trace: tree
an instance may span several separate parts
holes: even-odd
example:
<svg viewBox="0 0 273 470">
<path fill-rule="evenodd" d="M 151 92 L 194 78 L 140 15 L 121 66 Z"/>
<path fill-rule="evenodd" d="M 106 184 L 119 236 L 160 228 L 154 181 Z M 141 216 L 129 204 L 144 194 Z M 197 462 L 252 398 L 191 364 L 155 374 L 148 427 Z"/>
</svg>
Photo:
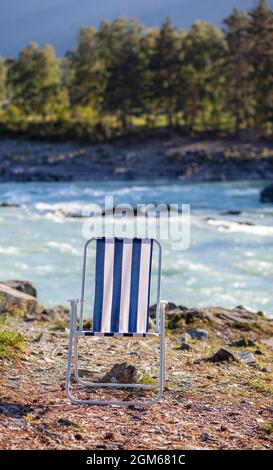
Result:
<svg viewBox="0 0 273 470">
<path fill-rule="evenodd" d="M 190 129 L 194 129 L 198 120 L 200 121 L 202 128 L 206 128 L 209 120 L 214 119 L 221 111 L 223 107 L 223 98 L 225 86 L 224 81 L 224 58 L 227 50 L 227 46 L 223 32 L 215 26 L 199 21 L 197 21 L 186 34 L 183 40 L 183 45 L 182 64 L 180 74 L 180 104 L 183 110 L 185 122 Z"/>
<path fill-rule="evenodd" d="M 270 122 L 272 132 L 273 109 L 273 12 L 269 9 L 265 0 L 260 0 L 259 5 L 250 12 L 250 18 L 251 18 L 249 30 L 252 41 L 252 48 L 250 58 L 253 68 L 252 78 L 254 83 L 255 99 L 256 104 L 255 109 L 256 124 L 260 129 L 265 130 Z"/>
<path fill-rule="evenodd" d="M 179 84 L 179 70 L 181 66 L 180 55 L 180 44 L 178 31 L 172 24 L 168 17 L 164 22 L 160 30 L 155 42 L 154 52 L 151 58 L 150 65 L 152 73 L 152 79 L 154 90 L 153 97 L 161 111 L 166 114 L 169 126 L 173 126 L 173 119 L 174 115 L 177 110 L 177 92 Z"/>
<path fill-rule="evenodd" d="M 68 70 L 71 74 L 68 80 L 68 86 L 72 105 L 90 106 L 98 110 L 101 110 L 101 104 L 105 88 L 104 71 L 104 66 L 103 61 L 100 55 L 98 31 L 92 27 L 85 27 L 80 30 L 76 50 L 68 54 Z"/>
<path fill-rule="evenodd" d="M 59 62 L 55 55 L 54 47 L 48 46 L 40 50 L 36 44 L 30 44 L 19 54 L 19 58 L 9 67 L 8 79 L 12 89 L 12 102 L 23 112 L 27 115 L 45 115 L 55 112 L 61 106 L 67 103 L 66 91 L 63 89 L 61 81 L 61 71 Z"/>
<path fill-rule="evenodd" d="M 253 68 L 250 59 L 251 50 L 253 45 L 249 32 L 250 18 L 248 13 L 234 9 L 232 13 L 224 22 L 226 26 L 226 37 L 229 48 L 226 61 L 227 69 L 227 79 L 228 83 L 227 94 L 227 104 L 235 119 L 236 134 L 240 129 L 243 125 L 248 124 L 253 113 L 254 98 L 253 93 L 253 84 L 252 80 Z"/>
<path fill-rule="evenodd" d="M 0 57 L 0 107 L 1 109 L 1 105 L 6 101 L 7 93 L 6 78 L 7 72 L 7 68 L 5 60 Z"/>
<path fill-rule="evenodd" d="M 141 42 L 142 28 L 136 21 L 119 18 L 111 23 L 102 25 L 100 33 L 100 49 L 103 57 L 105 65 L 106 85 L 104 99 L 104 110 L 112 112 L 116 112 L 119 117 L 123 130 L 127 131 L 130 120 L 130 115 L 137 114 L 141 106 L 141 100 L 143 77 L 143 58 L 141 52 Z"/>
</svg>

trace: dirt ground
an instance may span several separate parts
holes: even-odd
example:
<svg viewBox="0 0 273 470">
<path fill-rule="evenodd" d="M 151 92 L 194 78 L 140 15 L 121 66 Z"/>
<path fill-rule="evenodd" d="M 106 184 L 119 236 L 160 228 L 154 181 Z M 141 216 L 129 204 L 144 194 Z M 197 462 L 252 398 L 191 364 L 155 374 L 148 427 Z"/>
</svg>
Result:
<svg viewBox="0 0 273 470">
<path fill-rule="evenodd" d="M 272 364 L 272 352 L 260 343 L 260 354 L 255 355 L 257 362 L 254 366 L 245 365 L 239 361 L 214 363 L 202 360 L 233 339 L 239 338 L 239 330 L 218 331 L 208 325 L 209 339 L 204 341 L 192 340 L 190 351 L 180 350 L 181 334 L 167 332 L 167 380 L 163 401 L 152 407 L 94 407 L 72 405 L 65 395 L 65 373 L 68 337 L 68 330 L 63 327 L 40 322 L 26 322 L 20 319 L 12 318 L 12 329 L 23 333 L 27 339 L 25 351 L 20 357 L 0 361 L 0 449 L 221 449 L 273 449 L 273 436 L 272 432 L 273 414 L 272 399 L 273 395 L 271 370 Z M 89 337 L 82 340 L 80 346 L 80 366 L 82 375 L 90 376 L 96 380 L 115 363 L 126 362 L 133 365 L 150 377 L 156 377 L 156 366 L 158 343 L 154 338 L 138 340 L 134 339 L 98 338 Z M 137 392 L 101 390 L 92 393 L 92 397 L 144 399 L 153 396 L 153 392 Z M 256 341 L 260 341 L 265 334 L 250 332 L 250 336 Z M 87 397 L 85 390 L 73 385 L 74 392 Z"/>
</svg>

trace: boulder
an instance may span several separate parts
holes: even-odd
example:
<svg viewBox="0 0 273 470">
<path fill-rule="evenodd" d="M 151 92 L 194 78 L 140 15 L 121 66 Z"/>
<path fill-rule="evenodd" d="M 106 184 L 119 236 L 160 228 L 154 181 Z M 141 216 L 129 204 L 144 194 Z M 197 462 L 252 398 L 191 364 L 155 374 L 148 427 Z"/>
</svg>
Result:
<svg viewBox="0 0 273 470">
<path fill-rule="evenodd" d="M 50 308 L 47 308 L 43 309 L 41 316 L 41 320 L 47 321 L 51 321 L 55 322 L 62 321 L 60 322 L 67 321 L 69 318 L 69 309 L 66 308 L 61 305 L 58 306 Z"/>
<path fill-rule="evenodd" d="M 197 329 L 190 329 L 188 332 L 192 339 L 203 340 L 209 339 L 208 338 L 208 332 L 206 330 L 195 328 Z"/>
<path fill-rule="evenodd" d="M 253 312 L 241 305 L 233 309 L 229 309 L 221 307 L 190 308 L 189 308 L 171 303 L 168 303 L 166 309 L 166 327 L 170 329 L 184 328 L 185 324 L 187 325 L 196 324 L 196 326 L 208 322 L 216 323 L 219 325 L 225 325 L 237 327 L 244 327 L 249 329 L 251 324 L 257 322 L 261 316 L 261 312 Z M 150 309 L 150 314 L 153 319 L 155 316 L 155 304 Z"/>
<path fill-rule="evenodd" d="M 9 280 L 7 281 L 3 281 L 2 284 L 12 288 L 29 295 L 35 297 L 37 297 L 37 291 L 34 287 L 29 281 L 19 280 Z"/>
<path fill-rule="evenodd" d="M 137 371 L 135 367 L 131 365 L 127 365 L 126 361 L 125 363 L 118 364 L 118 363 L 114 364 L 114 365 L 110 371 L 109 371 L 102 377 L 101 382 L 106 383 L 136 383 L 137 381 Z"/>
<path fill-rule="evenodd" d="M 272 184 L 268 186 L 267 186 L 261 191 L 260 196 L 260 202 L 265 203 L 269 202 L 273 202 L 273 184 Z"/>
<path fill-rule="evenodd" d="M 242 362 L 247 365 L 251 365 L 256 364 L 256 360 L 253 354 L 249 352 L 237 352 L 235 353 L 234 353 L 237 359 L 238 359 Z"/>
<path fill-rule="evenodd" d="M 179 349 L 181 350 L 188 351 L 192 350 L 192 347 L 187 343 L 182 341 L 180 346 Z"/>
<path fill-rule="evenodd" d="M 213 363 L 223 362 L 236 361 L 237 359 L 235 355 L 229 350 L 225 348 L 220 348 L 214 355 L 206 359 L 209 362 L 215 362 Z"/>
<path fill-rule="evenodd" d="M 223 215 L 241 215 L 242 213 L 242 211 L 238 210 L 228 210 L 221 213 Z"/>
<path fill-rule="evenodd" d="M 7 285 L 0 283 L 0 313 L 8 312 L 12 312 L 12 310 L 17 310 L 24 315 L 33 315 L 37 310 L 39 306 L 36 298 L 30 295 L 20 291 L 12 288 Z"/>
<path fill-rule="evenodd" d="M 20 207 L 19 204 L 11 203 L 4 202 L 0 202 L 0 208 L 16 208 Z"/>
<path fill-rule="evenodd" d="M 257 345 L 251 340 L 244 337 L 243 337 L 238 340 L 231 343 L 230 346 L 235 347 L 253 347 Z"/>
</svg>

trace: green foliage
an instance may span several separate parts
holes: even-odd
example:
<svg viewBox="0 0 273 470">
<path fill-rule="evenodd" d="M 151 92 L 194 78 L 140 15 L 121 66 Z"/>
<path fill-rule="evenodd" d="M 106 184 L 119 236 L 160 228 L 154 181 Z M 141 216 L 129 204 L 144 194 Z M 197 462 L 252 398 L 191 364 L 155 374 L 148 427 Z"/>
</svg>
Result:
<svg viewBox="0 0 273 470">
<path fill-rule="evenodd" d="M 16 60 L 5 60 L 0 58 L 0 123 L 4 129 L 14 132 L 27 133 L 41 137 L 73 137 L 94 141 L 124 135 L 134 128 L 176 126 L 187 132 L 212 131 L 238 132 L 242 130 L 255 128 L 262 134 L 273 134 L 273 14 L 265 0 L 260 0 L 257 6 L 247 13 L 235 9 L 225 21 L 225 30 L 198 20 L 188 31 L 175 28 L 169 19 L 165 20 L 161 27 L 146 29 L 135 21 L 120 17 L 112 22 L 103 21 L 98 29 L 91 27 L 81 28 L 75 49 L 68 52 L 64 59 L 58 59 L 52 46 L 40 48 L 34 43 L 23 49 Z"/>
<path fill-rule="evenodd" d="M 140 384 L 147 385 L 152 385 L 156 384 L 156 380 L 148 373 L 146 373 L 142 375 L 139 381 Z"/>
<path fill-rule="evenodd" d="M 273 434 L 273 421 L 269 421 L 271 422 L 265 423 L 261 426 L 264 431 L 269 435 Z"/>
<path fill-rule="evenodd" d="M 0 325 L 8 325 L 9 323 L 9 318 L 7 314 L 1 314 L 0 317 Z"/>
<path fill-rule="evenodd" d="M 59 62 L 55 55 L 54 47 L 48 46 L 40 50 L 36 44 L 30 44 L 19 54 L 19 58 L 9 67 L 8 74 L 8 79 L 11 91 L 12 101 L 25 115 L 48 116 L 57 113 L 67 100 L 66 95 L 66 91 L 62 89 L 61 80 L 61 72 Z"/>
<path fill-rule="evenodd" d="M 272 131 L 273 107 L 273 12 L 269 9 L 265 0 L 260 0 L 258 6 L 250 12 L 250 34 L 253 39 L 253 43 L 251 53 L 251 60 L 253 64 L 253 73 L 252 78 L 254 86 L 255 104 L 255 118 L 256 126 L 266 131 Z"/>
<path fill-rule="evenodd" d="M 6 83 L 7 67 L 6 62 L 0 56 L 0 110 L 2 106 L 6 99 L 7 90 L 6 87 Z"/>
<path fill-rule="evenodd" d="M 25 342 L 25 338 L 19 333 L 14 332 L 10 331 L 0 331 L 0 359 L 10 358 L 15 356 L 19 353 L 23 351 L 24 344 Z"/>
<path fill-rule="evenodd" d="M 229 52 L 226 59 L 226 74 L 229 84 L 227 96 L 227 100 L 231 113 L 235 120 L 236 133 L 241 127 L 251 122 L 251 118 L 253 114 L 254 100 L 254 93 L 252 77 L 253 73 L 253 63 L 249 60 L 253 44 L 253 38 L 250 34 L 250 17 L 248 13 L 239 11 L 235 9 L 231 15 L 225 21 L 227 28 L 227 34 L 226 36 L 228 44 Z"/>
</svg>

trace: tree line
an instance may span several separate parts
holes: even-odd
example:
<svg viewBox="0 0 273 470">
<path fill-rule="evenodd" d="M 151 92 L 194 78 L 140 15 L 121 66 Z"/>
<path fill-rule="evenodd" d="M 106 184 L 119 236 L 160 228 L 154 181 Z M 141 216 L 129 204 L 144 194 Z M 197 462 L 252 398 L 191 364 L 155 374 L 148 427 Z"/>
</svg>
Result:
<svg viewBox="0 0 273 470">
<path fill-rule="evenodd" d="M 49 45 L 40 49 L 34 42 L 22 50 L 16 59 L 0 59 L 0 127 L 4 130 L 42 135 L 66 135 L 94 139 L 123 135 L 133 130 L 168 126 L 182 129 L 185 133 L 205 131 L 235 133 L 254 128 L 262 135 L 273 135 L 273 12 L 264 0 L 260 0 L 256 7 L 247 12 L 235 9 L 225 21 L 223 29 L 201 21 L 196 21 L 188 31 L 175 28 L 168 18 L 160 28 L 145 28 L 134 20 L 119 18 L 111 22 L 103 21 L 98 29 L 91 27 L 84 27 L 80 30 L 75 49 L 66 53 L 65 58 L 57 58 L 53 47 Z"/>
</svg>

